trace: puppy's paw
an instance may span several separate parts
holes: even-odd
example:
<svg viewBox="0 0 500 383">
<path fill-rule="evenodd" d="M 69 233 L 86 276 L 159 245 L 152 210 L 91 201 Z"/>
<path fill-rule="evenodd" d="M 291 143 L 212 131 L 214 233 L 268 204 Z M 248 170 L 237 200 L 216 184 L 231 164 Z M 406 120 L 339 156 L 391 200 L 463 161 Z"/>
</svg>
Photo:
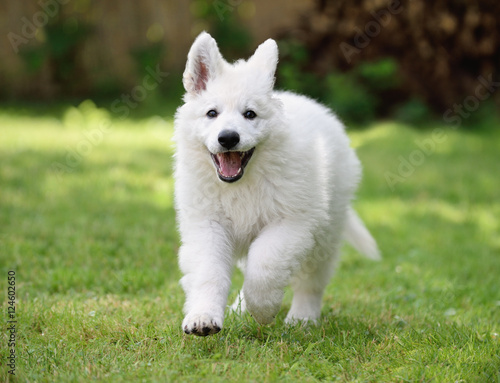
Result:
<svg viewBox="0 0 500 383">
<path fill-rule="evenodd" d="M 253 318 L 261 325 L 271 324 L 274 320 L 276 315 L 273 315 L 265 312 L 259 311 L 252 311 L 254 312 L 250 312 Z"/>
<path fill-rule="evenodd" d="M 205 336 L 212 335 L 217 333 L 221 330 L 222 326 L 222 320 L 214 317 L 206 313 L 201 314 L 188 314 L 183 321 L 182 326 L 183 331 L 187 334 L 193 334 L 199 336 Z"/>
<path fill-rule="evenodd" d="M 321 294 L 311 294 L 307 295 L 296 293 L 290 309 L 285 319 L 285 323 L 289 325 L 296 325 L 300 324 L 304 326 L 307 325 L 316 325 L 321 314 Z"/>
<path fill-rule="evenodd" d="M 263 325 L 272 323 L 279 311 L 283 294 L 283 290 L 267 290 L 266 293 L 261 292 L 256 289 L 252 290 L 246 289 L 244 293 L 246 308 L 252 316 L 259 324 Z"/>
<path fill-rule="evenodd" d="M 249 301 L 247 298 L 247 308 L 249 312 L 252 316 L 259 324 L 264 325 L 269 324 L 273 322 L 280 308 L 280 302 L 274 303 L 264 301 L 260 303 L 254 302 L 250 299 Z"/>
<path fill-rule="evenodd" d="M 309 316 L 297 316 L 289 313 L 285 319 L 285 324 L 293 326 L 298 325 L 307 326 L 311 326 L 311 325 L 315 326 L 318 324 L 317 317 L 313 315 Z"/>
</svg>

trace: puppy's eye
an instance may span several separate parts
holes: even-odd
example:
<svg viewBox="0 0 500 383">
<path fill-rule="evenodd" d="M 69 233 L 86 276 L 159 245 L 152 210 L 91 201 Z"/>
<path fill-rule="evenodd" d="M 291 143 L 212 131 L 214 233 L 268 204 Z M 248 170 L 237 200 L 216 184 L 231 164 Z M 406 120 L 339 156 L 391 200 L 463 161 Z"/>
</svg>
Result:
<svg viewBox="0 0 500 383">
<path fill-rule="evenodd" d="M 243 116 L 247 119 L 252 120 L 257 117 L 257 116 L 255 112 L 251 110 L 246 110 L 248 111 L 244 112 Z"/>
<path fill-rule="evenodd" d="M 206 115 L 208 116 L 206 117 L 213 118 L 214 118 L 218 116 L 218 115 L 217 111 L 213 110 L 209 110 Z"/>
</svg>

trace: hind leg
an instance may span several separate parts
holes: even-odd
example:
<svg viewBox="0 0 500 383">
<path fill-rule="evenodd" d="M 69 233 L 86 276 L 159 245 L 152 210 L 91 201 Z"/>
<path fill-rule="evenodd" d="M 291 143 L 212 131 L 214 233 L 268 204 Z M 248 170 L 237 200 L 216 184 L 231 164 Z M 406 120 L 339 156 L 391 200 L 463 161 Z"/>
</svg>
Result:
<svg viewBox="0 0 500 383">
<path fill-rule="evenodd" d="M 338 249 L 322 249 L 317 246 L 313 253 L 303 265 L 301 269 L 293 279 L 291 285 L 294 294 L 291 307 L 284 322 L 292 324 L 303 322 L 309 322 L 316 323 L 320 316 L 322 304 L 323 293 L 334 271 Z"/>
</svg>

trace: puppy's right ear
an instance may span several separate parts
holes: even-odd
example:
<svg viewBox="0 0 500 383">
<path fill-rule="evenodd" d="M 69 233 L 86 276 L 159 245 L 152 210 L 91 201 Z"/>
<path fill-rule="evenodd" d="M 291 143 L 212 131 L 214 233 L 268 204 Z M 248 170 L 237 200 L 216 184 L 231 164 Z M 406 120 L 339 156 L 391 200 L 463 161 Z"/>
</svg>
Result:
<svg viewBox="0 0 500 383">
<path fill-rule="evenodd" d="M 192 94 L 197 94 L 206 89 L 206 85 L 209 80 L 212 79 L 222 71 L 224 61 L 219 51 L 216 41 L 207 32 L 202 32 L 195 40 L 188 54 L 188 58 L 183 76 L 183 84 L 186 91 Z"/>
</svg>

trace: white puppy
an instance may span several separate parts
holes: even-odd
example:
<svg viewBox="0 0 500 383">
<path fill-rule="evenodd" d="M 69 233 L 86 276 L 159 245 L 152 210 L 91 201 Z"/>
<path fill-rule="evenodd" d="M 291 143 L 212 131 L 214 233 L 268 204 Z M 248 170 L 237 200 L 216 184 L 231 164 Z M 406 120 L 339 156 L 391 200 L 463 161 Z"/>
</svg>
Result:
<svg viewBox="0 0 500 383">
<path fill-rule="evenodd" d="M 241 60 L 229 65 L 222 57 L 215 41 L 209 34 L 202 32 L 191 46 L 183 79 L 185 89 L 184 104 L 177 111 L 175 121 L 175 139 L 177 144 L 175 178 L 175 194 L 177 214 L 182 243 L 179 253 L 180 267 L 184 275 L 181 281 L 186 297 L 182 327 L 187 334 L 206 335 L 217 333 L 222 327 L 233 267 L 237 261 L 245 277 L 242 293 L 232 307 L 248 311 L 261 324 L 271 323 L 280 308 L 285 286 L 291 285 L 294 295 L 291 308 L 286 318 L 286 322 L 315 321 L 319 317 L 323 292 L 333 272 L 342 238 L 347 240 L 368 257 L 379 258 L 376 243 L 350 206 L 360 175 L 360 164 L 341 123 L 328 109 L 306 97 L 286 92 L 273 92 L 274 77 L 278 59 L 277 43 L 270 39 L 260 45 L 249 61 Z"/>
</svg>

